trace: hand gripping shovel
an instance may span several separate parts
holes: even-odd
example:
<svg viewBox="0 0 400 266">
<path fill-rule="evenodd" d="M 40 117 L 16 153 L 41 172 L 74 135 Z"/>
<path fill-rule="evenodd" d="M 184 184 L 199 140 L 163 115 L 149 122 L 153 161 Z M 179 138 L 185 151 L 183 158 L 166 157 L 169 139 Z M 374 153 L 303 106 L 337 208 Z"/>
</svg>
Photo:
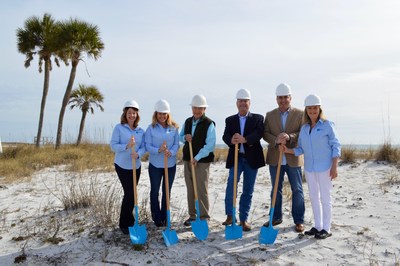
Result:
<svg viewBox="0 0 400 266">
<path fill-rule="evenodd" d="M 167 212 L 167 228 L 162 232 L 165 244 L 168 246 L 175 244 L 178 242 L 178 237 L 176 231 L 170 229 L 171 224 L 170 219 L 170 209 L 169 194 L 169 190 L 168 169 L 168 159 L 166 155 L 164 155 L 164 173 L 165 184 L 166 202 Z"/>
<path fill-rule="evenodd" d="M 133 181 L 134 201 L 135 221 L 134 225 L 133 227 L 129 227 L 130 238 L 132 243 L 135 244 L 144 244 L 146 241 L 147 237 L 147 233 L 145 225 L 139 225 L 138 222 L 139 218 L 138 211 L 137 194 L 137 190 L 136 163 L 136 159 L 132 157 L 132 163 L 133 171 L 132 169 L 133 175 Z M 135 145 L 131 148 L 134 149 Z"/>
<path fill-rule="evenodd" d="M 269 225 L 268 227 L 262 226 L 261 229 L 259 239 L 259 243 L 262 244 L 272 244 L 275 242 L 277 235 L 279 231 L 278 229 L 274 229 L 272 225 L 273 221 L 274 209 L 276 198 L 279 179 L 280 175 L 280 171 L 283 151 L 281 150 L 280 149 L 278 164 L 273 194 L 272 202 L 269 217 Z"/>
<path fill-rule="evenodd" d="M 236 225 L 236 199 L 237 183 L 238 163 L 238 144 L 235 144 L 234 157 L 234 171 L 233 192 L 233 201 L 232 220 L 232 224 L 230 225 L 226 225 L 225 231 L 225 235 L 227 240 L 232 240 L 242 238 L 243 231 L 242 226 L 240 226 Z"/>
<path fill-rule="evenodd" d="M 189 142 L 190 158 L 192 160 L 190 161 L 192 172 L 194 191 L 194 196 L 196 211 L 196 220 L 191 222 L 192 230 L 196 237 L 200 240 L 204 240 L 207 238 L 208 234 L 208 225 L 206 220 L 200 220 L 200 212 L 198 200 L 197 189 L 197 182 L 195 172 L 195 168 L 191 161 L 194 159 L 193 158 L 193 153 L 192 144 L 193 143 Z"/>
</svg>

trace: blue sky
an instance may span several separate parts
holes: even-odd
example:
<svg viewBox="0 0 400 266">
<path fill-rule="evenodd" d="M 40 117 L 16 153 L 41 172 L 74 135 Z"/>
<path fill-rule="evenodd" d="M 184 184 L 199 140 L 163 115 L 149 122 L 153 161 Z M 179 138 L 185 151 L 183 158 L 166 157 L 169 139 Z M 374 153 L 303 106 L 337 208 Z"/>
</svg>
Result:
<svg viewBox="0 0 400 266">
<path fill-rule="evenodd" d="M 345 0 L 329 1 L 257 1 L 247 0 L 239 1 L 193 0 L 147 1 L 27 1 L 1 1 L 0 6 L 0 27 L 2 59 L 0 66 L 0 136 L 2 141 L 21 141 L 32 142 L 37 130 L 44 75 L 39 74 L 36 57 L 28 69 L 24 68 L 24 55 L 18 53 L 16 43 L 16 29 L 23 26 L 25 20 L 33 15 L 42 17 L 45 12 L 60 20 L 76 17 L 99 26 L 106 48 L 98 61 L 87 59 L 79 65 L 74 87 L 79 84 L 96 85 L 105 96 L 104 111 L 96 110 L 94 115 L 88 115 L 86 123 L 86 136 L 94 141 L 108 142 L 114 125 L 119 122 L 122 106 L 126 100 L 135 99 L 141 107 L 141 127 L 146 129 L 151 120 L 154 103 L 162 97 L 170 102 L 173 118 L 180 124 L 191 114 L 190 101 L 195 94 L 206 95 L 209 106 L 207 113 L 217 124 L 217 140 L 220 144 L 226 117 L 236 112 L 235 95 L 239 88 L 248 88 L 252 94 L 251 111 L 264 115 L 268 111 L 276 108 L 275 89 L 278 84 L 284 82 L 292 86 L 293 94 L 292 105 L 303 109 L 304 98 L 312 92 L 321 96 L 326 116 L 335 122 L 340 139 L 343 144 L 380 144 L 389 136 L 393 144 L 400 144 L 400 89 L 400 1 Z M 43 136 L 55 138 L 61 102 L 67 84 L 70 68 L 63 65 L 59 68 L 53 67 L 44 119 Z M 68 109 L 64 119 L 63 142 L 75 142 L 82 112 Z"/>
</svg>

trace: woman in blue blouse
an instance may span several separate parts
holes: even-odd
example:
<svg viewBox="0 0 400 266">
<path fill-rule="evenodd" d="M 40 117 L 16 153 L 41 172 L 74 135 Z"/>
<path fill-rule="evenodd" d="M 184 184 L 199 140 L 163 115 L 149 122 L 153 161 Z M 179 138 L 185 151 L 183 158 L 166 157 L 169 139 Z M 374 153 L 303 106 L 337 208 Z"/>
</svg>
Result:
<svg viewBox="0 0 400 266">
<path fill-rule="evenodd" d="M 110 144 L 112 150 L 115 154 L 114 163 L 116 171 L 123 188 L 124 194 L 121 207 L 119 223 L 119 226 L 124 235 L 129 233 L 128 227 L 133 226 L 135 221 L 132 213 L 134 206 L 133 177 L 133 169 L 136 169 L 137 182 L 139 181 L 141 170 L 141 163 L 140 158 L 146 153 L 144 142 L 144 130 L 138 126 L 140 119 L 138 102 L 131 100 L 125 103 L 121 117 L 121 122 L 114 127 Z M 136 165 L 132 166 L 132 158 L 136 158 Z"/>
<path fill-rule="evenodd" d="M 165 100 L 160 100 L 155 105 L 155 111 L 152 118 L 152 122 L 148 127 L 145 134 L 145 143 L 146 149 L 149 153 L 149 173 L 151 186 L 150 197 L 151 212 L 153 221 L 157 227 L 165 226 L 167 217 L 166 211 L 166 202 L 164 174 L 164 156 L 168 156 L 168 165 L 169 193 L 171 190 L 174 179 L 176 170 L 176 155 L 179 149 L 179 127 L 177 123 L 172 120 L 170 113 L 170 108 L 169 103 Z M 159 193 L 161 182 L 162 184 L 162 202 L 160 208 Z"/>
<path fill-rule="evenodd" d="M 332 180 L 337 177 L 337 169 L 338 161 L 341 152 L 339 140 L 337 138 L 333 122 L 326 119 L 321 108 L 321 99 L 316 95 L 308 95 L 305 100 L 305 109 L 303 117 L 303 125 L 300 131 L 298 143 L 298 147 L 293 149 L 289 149 L 282 144 L 280 148 L 286 153 L 290 153 L 298 156 L 304 153 L 304 164 L 305 174 L 309 190 L 309 194 L 313 212 L 315 225 L 309 231 L 305 231 L 305 235 L 312 235 L 319 239 L 324 239 L 332 235 L 330 231 L 331 227 L 332 199 L 331 194 L 333 187 Z"/>
</svg>

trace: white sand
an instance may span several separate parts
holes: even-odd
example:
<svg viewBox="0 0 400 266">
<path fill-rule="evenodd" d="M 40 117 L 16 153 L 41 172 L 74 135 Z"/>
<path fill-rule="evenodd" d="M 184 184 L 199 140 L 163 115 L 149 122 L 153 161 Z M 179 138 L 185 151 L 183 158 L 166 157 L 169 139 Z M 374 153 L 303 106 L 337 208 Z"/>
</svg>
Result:
<svg viewBox="0 0 400 266">
<path fill-rule="evenodd" d="M 274 227 L 280 230 L 274 245 L 260 245 L 258 241 L 261 226 L 268 218 L 271 185 L 267 167 L 261 168 L 257 179 L 249 221 L 252 225 L 252 231 L 243 233 L 243 239 L 225 241 L 225 227 L 220 224 L 225 220 L 224 200 L 227 172 L 223 163 L 214 163 L 211 168 L 210 198 L 212 219 L 209 223 L 210 232 L 206 241 L 200 241 L 195 238 L 190 227 L 185 227 L 181 224 L 186 217 L 186 190 L 184 182 L 182 165 L 178 165 L 175 181 L 172 191 L 171 200 L 172 229 L 176 230 L 180 242 L 167 248 L 162 237 L 162 230 L 155 227 L 150 221 L 147 225 L 148 238 L 143 250 L 135 250 L 128 236 L 122 234 L 117 228 L 97 228 L 93 227 L 95 217 L 87 208 L 76 211 L 63 211 L 61 203 L 56 197 L 75 180 L 76 184 L 83 178 L 97 184 L 101 188 L 115 185 L 121 197 L 120 186 L 115 173 L 99 173 L 89 172 L 84 175 L 65 172 L 62 167 L 48 169 L 36 173 L 31 181 L 5 185 L 0 182 L 0 265 L 11 265 L 16 257 L 25 252 L 27 260 L 21 265 L 329 265 L 399 265 L 400 257 L 400 228 L 398 219 L 400 207 L 400 190 L 398 180 L 396 184 L 385 183 L 392 177 L 398 177 L 400 173 L 394 166 L 372 162 L 359 162 L 358 164 L 339 166 L 339 177 L 334 183 L 334 197 L 332 237 L 322 240 L 306 237 L 300 239 L 294 230 L 290 210 L 290 190 L 285 189 L 284 206 L 284 223 Z M 139 201 L 148 196 L 149 186 L 147 163 L 143 163 L 140 187 Z M 305 226 L 308 230 L 312 225 L 312 215 L 306 182 L 304 185 L 306 204 Z M 53 236 L 58 226 L 57 237 L 64 239 L 59 244 L 44 243 L 45 236 Z M 19 237 L 26 237 L 21 241 L 14 241 Z M 240 194 L 242 184 L 238 186 Z"/>
</svg>

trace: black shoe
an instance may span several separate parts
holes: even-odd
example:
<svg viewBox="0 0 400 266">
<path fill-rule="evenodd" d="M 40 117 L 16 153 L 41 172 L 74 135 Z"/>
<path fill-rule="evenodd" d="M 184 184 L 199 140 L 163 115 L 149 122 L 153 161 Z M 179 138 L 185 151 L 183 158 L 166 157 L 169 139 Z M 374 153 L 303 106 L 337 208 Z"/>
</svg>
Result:
<svg viewBox="0 0 400 266">
<path fill-rule="evenodd" d="M 161 227 L 165 226 L 165 223 L 162 221 L 156 221 L 155 223 L 156 227 Z"/>
<path fill-rule="evenodd" d="M 314 227 L 313 227 L 309 230 L 304 232 L 305 235 L 310 236 L 314 236 L 320 232 Z"/>
<path fill-rule="evenodd" d="M 191 226 L 191 222 L 197 220 L 194 218 L 188 218 L 184 223 L 185 226 Z"/>
<path fill-rule="evenodd" d="M 315 238 L 318 239 L 326 239 L 328 237 L 332 236 L 332 233 L 325 231 L 327 230 L 322 229 L 321 231 L 315 234 Z"/>
<path fill-rule="evenodd" d="M 277 219 L 279 220 L 273 220 L 272 223 L 273 226 L 278 225 L 282 223 L 282 219 Z M 262 226 L 266 227 L 269 227 L 269 221 L 268 221 Z"/>
<path fill-rule="evenodd" d="M 120 231 L 121 230 L 123 234 L 128 235 L 129 234 L 129 230 L 128 227 L 120 227 Z"/>
</svg>

